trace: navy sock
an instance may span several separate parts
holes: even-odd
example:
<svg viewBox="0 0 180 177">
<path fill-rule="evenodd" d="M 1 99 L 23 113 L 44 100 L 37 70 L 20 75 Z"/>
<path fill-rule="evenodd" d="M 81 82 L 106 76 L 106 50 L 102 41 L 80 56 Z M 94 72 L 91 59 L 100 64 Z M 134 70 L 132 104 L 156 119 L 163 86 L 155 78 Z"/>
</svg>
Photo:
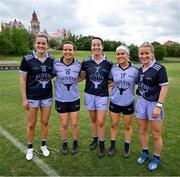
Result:
<svg viewBox="0 0 180 177">
<path fill-rule="evenodd" d="M 98 141 L 98 137 L 93 137 L 93 142 L 97 142 Z"/>
<path fill-rule="evenodd" d="M 124 144 L 124 149 L 127 151 L 129 151 L 130 145 L 131 144 L 125 141 Z"/>
<path fill-rule="evenodd" d="M 111 140 L 111 147 L 115 148 L 116 144 L 116 140 Z"/>
<path fill-rule="evenodd" d="M 32 144 L 28 144 L 28 149 L 33 148 L 33 144 L 31 143 Z"/>
<path fill-rule="evenodd" d="M 153 157 L 159 160 L 160 160 L 160 156 L 158 156 L 154 154 Z"/>
<path fill-rule="evenodd" d="M 78 140 L 73 140 L 73 146 L 78 146 Z"/>
<path fill-rule="evenodd" d="M 45 146 L 46 144 L 46 140 L 41 140 L 41 146 Z"/>
<path fill-rule="evenodd" d="M 147 154 L 148 156 L 149 154 L 149 149 L 143 149 L 143 152 Z"/>
<path fill-rule="evenodd" d="M 63 147 L 67 147 L 68 143 L 67 144 L 67 140 L 63 140 L 63 144 L 62 142 L 63 146 Z"/>
<path fill-rule="evenodd" d="M 104 145 L 104 141 L 103 140 L 99 140 L 99 148 L 101 149 L 105 149 Z"/>
</svg>

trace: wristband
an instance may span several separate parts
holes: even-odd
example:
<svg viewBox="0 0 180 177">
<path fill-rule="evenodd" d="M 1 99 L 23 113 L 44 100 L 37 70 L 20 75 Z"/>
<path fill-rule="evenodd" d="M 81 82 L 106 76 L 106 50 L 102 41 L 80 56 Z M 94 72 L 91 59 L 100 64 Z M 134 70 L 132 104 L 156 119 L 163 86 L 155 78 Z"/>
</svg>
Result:
<svg viewBox="0 0 180 177">
<path fill-rule="evenodd" d="M 158 102 L 157 101 L 156 107 L 162 108 L 163 106 L 163 104 Z"/>
</svg>

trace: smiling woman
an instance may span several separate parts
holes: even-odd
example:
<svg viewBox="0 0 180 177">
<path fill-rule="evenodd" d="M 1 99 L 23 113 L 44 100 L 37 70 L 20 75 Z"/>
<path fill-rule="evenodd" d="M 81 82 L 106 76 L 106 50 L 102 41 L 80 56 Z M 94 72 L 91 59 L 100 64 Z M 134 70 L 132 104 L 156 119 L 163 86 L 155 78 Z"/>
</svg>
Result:
<svg viewBox="0 0 180 177">
<path fill-rule="evenodd" d="M 99 150 L 98 157 L 100 158 L 105 156 L 106 155 L 105 146 L 105 117 L 108 104 L 108 77 L 112 66 L 112 62 L 103 54 L 103 40 L 99 37 L 93 37 L 91 41 L 91 47 L 92 55 L 85 59 L 82 64 L 82 69 L 81 74 L 85 77 L 86 81 L 85 90 L 85 104 L 86 108 L 89 112 L 91 122 L 92 132 L 92 136 L 93 142 L 89 145 L 89 149 L 93 151 L 97 148 L 99 142 Z"/>
<path fill-rule="evenodd" d="M 33 157 L 33 141 L 35 133 L 35 129 L 37 120 L 37 114 L 39 107 L 41 112 L 41 149 L 44 156 L 49 156 L 49 151 L 46 146 L 46 141 L 48 133 L 48 123 L 50 115 L 52 102 L 52 86 L 51 81 L 52 75 L 53 63 L 54 59 L 48 55 L 47 51 L 48 45 L 48 40 L 47 36 L 41 34 L 36 37 L 35 46 L 35 50 L 30 54 L 23 57 L 20 67 L 20 82 L 22 98 L 22 104 L 24 109 L 27 113 L 28 119 L 27 133 L 28 145 L 28 149 L 26 155 L 26 160 L 31 160 Z"/>
<path fill-rule="evenodd" d="M 144 164 L 147 160 L 149 156 L 149 144 L 147 128 L 148 130 L 148 124 L 150 124 L 154 147 L 153 151 L 153 156 L 152 160 L 148 164 L 148 169 L 152 171 L 156 170 L 160 163 L 160 157 L 163 145 L 161 133 L 162 131 L 164 114 L 163 105 L 168 89 L 168 78 L 167 74 L 166 69 L 163 65 L 159 64 L 154 57 L 154 47 L 148 42 L 144 42 L 139 48 L 138 52 L 140 61 L 141 61 L 142 65 L 139 70 L 138 79 L 138 84 L 137 93 L 138 97 L 136 105 L 136 113 L 137 121 L 139 129 L 139 136 L 142 149 L 142 153 L 136 162 L 140 165 Z"/>
<path fill-rule="evenodd" d="M 80 102 L 80 98 L 78 86 L 78 80 L 81 68 L 81 62 L 74 57 L 76 48 L 74 43 L 70 41 L 66 41 L 63 45 L 63 56 L 59 59 L 55 60 L 53 67 L 53 71 L 56 76 L 55 85 L 55 97 L 56 111 L 58 112 L 58 116 L 60 121 L 60 134 L 62 142 L 62 146 L 61 151 L 64 155 L 68 154 L 68 130 L 69 116 L 70 118 L 70 124 L 71 124 L 73 140 L 71 154 L 74 155 L 78 152 L 79 129 L 79 118 Z"/>
</svg>

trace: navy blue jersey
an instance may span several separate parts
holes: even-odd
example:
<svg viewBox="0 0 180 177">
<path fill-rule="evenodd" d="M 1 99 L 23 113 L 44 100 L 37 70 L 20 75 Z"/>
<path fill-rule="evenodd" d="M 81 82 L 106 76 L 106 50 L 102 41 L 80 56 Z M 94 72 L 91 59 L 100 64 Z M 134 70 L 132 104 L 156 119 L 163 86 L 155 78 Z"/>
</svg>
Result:
<svg viewBox="0 0 180 177">
<path fill-rule="evenodd" d="M 138 68 L 133 65 L 130 62 L 128 68 L 124 69 L 119 66 L 119 64 L 115 64 L 112 68 L 109 77 L 109 79 L 113 80 L 114 83 L 113 86 L 110 98 L 111 102 L 117 105 L 122 106 L 127 106 L 133 103 L 134 101 L 135 89 L 135 85 L 137 81 L 138 73 Z"/>
<path fill-rule="evenodd" d="M 112 62 L 106 57 L 99 63 L 98 63 L 90 56 L 84 60 L 82 64 L 82 68 L 81 69 L 86 72 L 86 79 L 85 92 L 93 95 L 100 96 L 108 96 L 108 79 L 110 71 L 112 66 Z"/>
<path fill-rule="evenodd" d="M 166 70 L 164 66 L 155 61 L 155 59 L 154 59 L 150 67 L 145 71 L 143 71 L 143 67 L 142 66 L 139 70 L 138 79 L 138 85 L 137 92 L 136 90 L 137 95 L 141 96 L 145 99 L 149 101 L 158 101 L 161 88 L 161 86 L 169 84 L 168 83 L 168 79 Z"/>
<path fill-rule="evenodd" d="M 63 58 L 62 58 L 54 61 L 53 69 L 53 73 L 56 75 L 55 86 L 55 98 L 57 101 L 64 102 L 71 102 L 76 100 L 80 98 L 78 86 L 78 77 L 80 73 L 81 67 L 81 62 L 76 59 L 73 59 L 73 61 L 70 65 L 66 65 L 63 61 Z"/>
<path fill-rule="evenodd" d="M 27 100 L 28 99 L 39 100 L 51 98 L 52 96 L 52 85 L 51 81 L 52 75 L 53 63 L 54 59 L 50 56 L 47 54 L 44 62 L 41 62 L 37 57 L 34 51 L 31 54 L 23 56 L 23 58 L 20 67 L 20 73 L 22 73 L 27 74 L 26 89 Z"/>
</svg>

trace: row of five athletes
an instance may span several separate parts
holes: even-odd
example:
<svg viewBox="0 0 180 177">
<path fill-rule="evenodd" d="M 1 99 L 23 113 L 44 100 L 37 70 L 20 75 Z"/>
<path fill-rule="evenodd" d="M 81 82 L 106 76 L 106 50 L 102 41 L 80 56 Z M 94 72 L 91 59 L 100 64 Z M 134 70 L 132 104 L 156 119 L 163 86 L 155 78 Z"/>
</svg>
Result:
<svg viewBox="0 0 180 177">
<path fill-rule="evenodd" d="M 62 146 L 61 151 L 64 154 L 68 154 L 68 150 L 67 134 L 69 118 L 72 130 L 73 141 L 71 154 L 76 154 L 78 150 L 79 128 L 79 123 L 80 97 L 78 87 L 78 82 L 86 79 L 84 102 L 86 108 L 89 112 L 91 122 L 93 142 L 89 145 L 89 150 L 95 150 L 99 144 L 98 157 L 104 157 L 106 153 L 104 144 L 105 138 L 105 117 L 108 104 L 108 85 L 113 84 L 112 88 L 109 107 L 110 113 L 111 127 L 110 131 L 111 137 L 111 144 L 108 153 L 109 157 L 115 155 L 116 147 L 116 141 L 121 113 L 122 113 L 124 122 L 125 133 L 124 150 L 122 155 L 126 158 L 130 156 L 130 146 L 132 135 L 132 128 L 131 124 L 134 111 L 134 96 L 135 84 L 138 84 L 137 93 L 138 97 L 136 105 L 136 114 L 138 125 L 139 135 L 142 148 L 142 153 L 138 160 L 138 164 L 143 164 L 149 158 L 147 126 L 149 121 L 151 129 L 154 145 L 154 156 L 147 166 L 151 170 L 155 170 L 160 163 L 160 155 L 162 148 L 162 138 L 161 134 L 163 114 L 163 104 L 168 88 L 168 79 L 165 67 L 156 62 L 154 55 L 154 48 L 150 43 L 146 42 L 141 45 L 138 50 L 139 56 L 142 66 L 138 69 L 129 60 L 130 55 L 128 47 L 123 45 L 117 47 L 116 52 L 117 64 L 113 64 L 103 53 L 103 40 L 98 37 L 94 37 L 91 42 L 92 55 L 86 58 L 82 63 L 74 57 L 76 48 L 72 42 L 68 41 L 63 44 L 63 56 L 59 59 L 54 60 L 47 52 L 48 46 L 48 39 L 45 35 L 41 34 L 36 37 L 35 49 L 32 53 L 23 57 L 20 68 L 20 76 L 21 90 L 24 108 L 27 112 L 28 118 L 27 134 L 28 144 L 28 149 L 26 155 L 27 160 L 33 159 L 33 141 L 37 119 L 37 114 L 39 107 L 41 112 L 41 149 L 44 156 L 49 156 L 49 151 L 46 145 L 48 130 L 48 123 L 50 115 L 52 103 L 52 86 L 51 82 L 52 76 L 56 76 L 55 85 L 55 106 L 59 117 Z"/>
</svg>

